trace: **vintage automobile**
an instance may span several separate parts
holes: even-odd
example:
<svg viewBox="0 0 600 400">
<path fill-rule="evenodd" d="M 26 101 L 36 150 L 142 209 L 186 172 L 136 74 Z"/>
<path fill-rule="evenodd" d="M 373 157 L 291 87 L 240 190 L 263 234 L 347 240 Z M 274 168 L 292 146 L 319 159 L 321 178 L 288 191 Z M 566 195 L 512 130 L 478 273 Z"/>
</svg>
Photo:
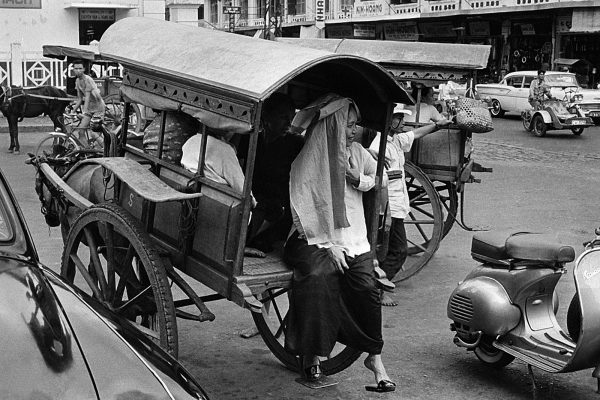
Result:
<svg viewBox="0 0 600 400">
<path fill-rule="evenodd" d="M 0 363 L 5 367 L 0 377 L 1 397 L 8 399 L 42 398 L 47 399 L 208 399 L 206 394 L 181 364 L 135 328 L 125 319 L 110 311 L 98 301 L 80 292 L 51 270 L 40 264 L 36 250 L 20 209 L 2 171 L 0 171 L 0 324 L 2 331 L 0 342 Z"/>
<path fill-rule="evenodd" d="M 520 112 L 532 109 L 528 101 L 530 84 L 537 75 L 537 71 L 520 71 L 507 74 L 499 84 L 482 84 L 476 85 L 476 90 L 481 97 L 491 97 L 491 112 L 493 116 L 498 117 L 503 116 L 505 112 Z M 551 90 L 552 95 L 556 98 L 566 101 L 572 105 L 577 104 L 585 116 L 592 118 L 595 124 L 600 124 L 600 90 L 582 88 L 577 81 L 575 74 L 567 72 L 547 71 L 545 79 Z"/>
</svg>

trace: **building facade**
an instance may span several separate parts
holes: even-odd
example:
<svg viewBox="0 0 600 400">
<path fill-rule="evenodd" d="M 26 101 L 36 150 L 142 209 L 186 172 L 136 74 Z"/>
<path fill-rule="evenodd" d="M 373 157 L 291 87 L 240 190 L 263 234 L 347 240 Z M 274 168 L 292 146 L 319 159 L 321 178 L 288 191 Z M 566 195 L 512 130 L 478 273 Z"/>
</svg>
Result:
<svg viewBox="0 0 600 400">
<path fill-rule="evenodd" d="M 62 61 L 49 59 L 42 57 L 42 45 L 47 44 L 68 46 L 86 44 L 100 39 L 105 30 L 114 22 L 126 17 L 139 16 L 162 19 L 169 13 L 175 21 L 198 25 L 198 9 L 202 0 L 0 0 L 0 83 L 22 86 L 35 86 L 48 84 L 61 87 L 65 87 L 66 67 Z"/>
<path fill-rule="evenodd" d="M 317 37 L 488 44 L 491 48 L 488 68 L 480 73 L 479 81 L 497 81 L 507 72 L 519 70 L 552 69 L 557 58 L 586 59 L 587 71 L 575 71 L 586 80 L 594 66 L 600 72 L 600 0 L 321 0 L 0 0 L 0 82 L 23 86 L 35 86 L 45 84 L 64 86 L 65 68 L 62 62 L 42 58 L 42 44 L 78 45 L 98 40 L 111 23 L 126 17 L 139 16 L 171 20 L 175 22 L 251 35 L 264 34 L 267 24 L 273 34 L 291 37 Z"/>
<path fill-rule="evenodd" d="M 479 80 L 496 82 L 507 72 L 519 70 L 552 69 L 557 58 L 585 59 L 589 61 L 587 71 L 579 71 L 584 78 L 595 66 L 600 72 L 600 0 L 376 0 L 268 0 L 271 4 L 258 0 L 233 0 L 228 3 L 242 7 L 242 13 L 236 18 L 235 29 L 238 33 L 253 34 L 263 28 L 269 17 L 265 18 L 267 3 L 273 11 L 270 20 L 278 18 L 282 36 L 373 39 L 386 40 L 489 44 L 491 51 L 488 68 L 480 73 Z M 219 6 L 224 0 L 206 0 L 205 17 L 220 30 L 230 26 L 227 15 L 223 15 Z M 321 13 L 324 21 L 319 24 Z"/>
</svg>

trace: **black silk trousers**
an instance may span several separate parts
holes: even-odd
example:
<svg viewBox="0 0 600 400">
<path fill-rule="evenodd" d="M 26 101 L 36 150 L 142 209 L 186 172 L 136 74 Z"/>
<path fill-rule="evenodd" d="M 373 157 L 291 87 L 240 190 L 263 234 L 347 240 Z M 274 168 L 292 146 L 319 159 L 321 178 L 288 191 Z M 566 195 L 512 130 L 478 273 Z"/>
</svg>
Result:
<svg viewBox="0 0 600 400">
<path fill-rule="evenodd" d="M 380 354 L 383 346 L 381 308 L 379 292 L 375 285 L 372 256 L 369 252 L 353 258 L 345 258 L 350 268 L 343 274 L 337 271 L 325 250 L 314 245 L 308 245 L 306 240 L 298 238 L 295 233 L 286 244 L 284 252 L 284 259 L 294 270 L 292 288 L 290 299 L 285 345 L 286 349 L 294 354 L 326 356 L 331 353 L 336 341 L 358 350 L 372 354 Z"/>
</svg>

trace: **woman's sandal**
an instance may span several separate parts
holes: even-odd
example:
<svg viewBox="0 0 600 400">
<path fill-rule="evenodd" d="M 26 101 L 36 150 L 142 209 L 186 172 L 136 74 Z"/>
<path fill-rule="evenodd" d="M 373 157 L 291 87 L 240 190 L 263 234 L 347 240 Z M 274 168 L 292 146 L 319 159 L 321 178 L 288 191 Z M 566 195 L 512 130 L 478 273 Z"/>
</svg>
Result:
<svg viewBox="0 0 600 400">
<path fill-rule="evenodd" d="M 317 381 L 323 377 L 323 373 L 321 368 L 320 363 L 306 367 L 305 368 L 304 363 L 305 362 L 301 361 L 301 368 L 304 379 L 308 381 L 313 382 Z"/>
<path fill-rule="evenodd" d="M 365 386 L 365 390 L 372 392 L 376 392 L 380 393 L 391 392 L 395 391 L 396 387 L 395 383 L 389 380 L 384 379 L 384 380 L 379 381 L 377 385 L 375 386 L 373 385 L 369 385 Z"/>
</svg>

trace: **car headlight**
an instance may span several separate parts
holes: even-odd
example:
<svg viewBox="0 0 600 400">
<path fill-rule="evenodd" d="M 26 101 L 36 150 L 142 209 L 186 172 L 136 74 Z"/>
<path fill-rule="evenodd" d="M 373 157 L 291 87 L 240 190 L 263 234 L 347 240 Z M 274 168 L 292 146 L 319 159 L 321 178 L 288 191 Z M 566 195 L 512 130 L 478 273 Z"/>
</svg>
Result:
<svg viewBox="0 0 600 400">
<path fill-rule="evenodd" d="M 583 100 L 583 95 L 581 94 L 576 94 L 574 95 L 573 96 L 573 101 L 579 102 Z"/>
<path fill-rule="evenodd" d="M 571 107 L 567 109 L 569 110 L 568 111 L 573 114 L 577 114 L 577 109 L 575 107 Z"/>
</svg>

